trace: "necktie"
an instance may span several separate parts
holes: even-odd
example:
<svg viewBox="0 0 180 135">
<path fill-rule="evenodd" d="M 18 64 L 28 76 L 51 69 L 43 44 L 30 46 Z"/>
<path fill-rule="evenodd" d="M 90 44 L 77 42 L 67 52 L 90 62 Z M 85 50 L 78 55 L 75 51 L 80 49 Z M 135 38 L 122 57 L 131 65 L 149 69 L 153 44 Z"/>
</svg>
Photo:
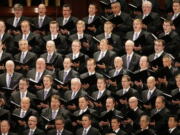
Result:
<svg viewBox="0 0 180 135">
<path fill-rule="evenodd" d="M 8 77 L 7 86 L 9 89 L 11 82 L 11 77 L 12 77 L 9 73 Z"/>
<path fill-rule="evenodd" d="M 155 53 L 154 60 L 158 58 L 158 55 L 156 54 Z"/>
<path fill-rule="evenodd" d="M 21 98 L 21 99 L 25 97 L 26 96 L 24 91 L 23 93 L 22 91 Z"/>
<path fill-rule="evenodd" d="M 44 90 L 44 100 L 45 100 L 48 94 L 48 91 L 46 90 Z"/>
<path fill-rule="evenodd" d="M 104 52 L 101 52 L 98 58 L 98 62 L 99 61 L 104 57 Z"/>
<path fill-rule="evenodd" d="M 24 38 L 22 39 L 27 40 L 27 36 L 28 35 L 24 34 Z"/>
<path fill-rule="evenodd" d="M 124 88 L 123 91 L 123 95 L 127 93 L 127 92 Z"/>
<path fill-rule="evenodd" d="M 144 14 L 142 19 L 145 19 L 147 15 Z"/>
<path fill-rule="evenodd" d="M 103 93 L 99 91 L 97 98 L 97 99 L 101 98 L 102 94 Z"/>
<path fill-rule="evenodd" d="M 17 17 L 14 22 L 14 25 L 12 26 L 17 27 L 19 21 Z"/>
<path fill-rule="evenodd" d="M 40 18 L 38 24 L 39 22 L 39 28 L 41 28 L 43 23 L 43 18 Z"/>
<path fill-rule="evenodd" d="M 66 24 L 68 20 L 64 18 L 63 23 L 64 26 Z"/>
<path fill-rule="evenodd" d="M 119 73 L 117 69 L 114 73 L 114 77 L 118 75 Z"/>
<path fill-rule="evenodd" d="M 25 114 L 25 111 L 21 111 L 20 117 L 23 118 L 24 118 Z"/>
<path fill-rule="evenodd" d="M 56 117 L 56 111 L 52 111 L 52 119 L 55 119 Z"/>
<path fill-rule="evenodd" d="M 83 134 L 81 135 L 87 135 L 87 132 L 85 128 L 84 127 Z"/>
<path fill-rule="evenodd" d="M 36 81 L 39 82 L 41 75 L 40 71 L 39 73 L 38 71 L 37 74 Z"/>
<path fill-rule="evenodd" d="M 25 57 L 25 53 L 23 52 L 22 51 L 20 59 L 20 63 L 23 63 L 23 61 Z"/>
<path fill-rule="evenodd" d="M 148 101 L 149 100 L 152 94 L 151 90 L 150 92 L 149 90 L 147 97 Z"/>
<path fill-rule="evenodd" d="M 52 55 L 50 54 L 48 54 L 47 59 L 47 63 L 51 63 L 50 62 Z"/>
<path fill-rule="evenodd" d="M 135 41 L 138 37 L 138 32 L 135 32 L 133 37 L 133 41 Z"/>
<path fill-rule="evenodd" d="M 174 14 L 172 18 L 171 17 L 172 22 L 175 18 L 176 20 L 177 14 Z"/>
<path fill-rule="evenodd" d="M 88 20 L 88 24 L 92 23 L 93 19 L 93 17 L 91 15 Z"/>
<path fill-rule="evenodd" d="M 110 38 L 110 34 L 106 34 L 105 38 L 108 39 Z"/>
<path fill-rule="evenodd" d="M 65 82 L 68 72 L 64 72 L 63 81 L 64 82 Z"/>
<path fill-rule="evenodd" d="M 128 54 L 127 59 L 127 69 L 129 69 L 130 60 L 130 56 Z"/>
<path fill-rule="evenodd" d="M 77 93 L 73 91 L 72 94 L 71 99 L 73 100 L 75 98 L 76 94 Z"/>
<path fill-rule="evenodd" d="M 30 129 L 29 135 L 33 135 L 33 131 L 34 130 Z"/>
<path fill-rule="evenodd" d="M 0 35 L 0 41 L 2 41 L 2 35 Z"/>
<path fill-rule="evenodd" d="M 61 135 L 62 132 L 58 130 L 57 133 L 57 135 Z"/>
</svg>

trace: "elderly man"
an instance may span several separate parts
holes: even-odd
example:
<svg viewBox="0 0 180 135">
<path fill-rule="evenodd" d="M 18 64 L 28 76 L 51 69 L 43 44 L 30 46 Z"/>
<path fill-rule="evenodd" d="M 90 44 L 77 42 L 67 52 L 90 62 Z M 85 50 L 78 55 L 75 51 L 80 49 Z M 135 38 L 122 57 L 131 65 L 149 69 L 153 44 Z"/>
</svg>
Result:
<svg viewBox="0 0 180 135">
<path fill-rule="evenodd" d="M 17 135 L 17 134 L 10 132 L 10 123 L 6 120 L 2 120 L 4 121 L 1 121 L 0 127 L 1 131 L 0 135 Z"/>
</svg>

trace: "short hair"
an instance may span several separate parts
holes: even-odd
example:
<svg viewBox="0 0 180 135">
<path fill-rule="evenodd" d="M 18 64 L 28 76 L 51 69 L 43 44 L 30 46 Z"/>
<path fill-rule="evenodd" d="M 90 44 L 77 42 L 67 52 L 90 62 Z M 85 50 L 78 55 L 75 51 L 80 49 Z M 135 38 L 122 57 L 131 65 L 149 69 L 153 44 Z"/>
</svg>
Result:
<svg viewBox="0 0 180 135">
<path fill-rule="evenodd" d="M 28 86 L 29 84 L 29 80 L 26 78 L 24 77 L 20 79 L 19 82 L 21 81 L 25 81 Z"/>
<path fill-rule="evenodd" d="M 47 78 L 52 82 L 53 82 L 53 78 L 52 75 L 45 75 L 44 74 L 43 79 L 46 77 Z"/>
<path fill-rule="evenodd" d="M 63 8 L 70 8 L 71 11 L 72 9 L 72 8 L 70 4 L 65 4 L 64 3 Z"/>
<path fill-rule="evenodd" d="M 125 78 L 129 81 L 131 81 L 131 77 L 128 75 L 124 75 L 123 74 L 122 79 Z"/>
<path fill-rule="evenodd" d="M 55 94 L 51 96 L 51 100 L 54 99 L 59 101 L 60 103 L 60 96 Z"/>
<path fill-rule="evenodd" d="M 62 124 L 65 124 L 65 119 L 62 117 L 58 117 L 60 116 L 56 117 L 55 121 L 60 120 L 64 123 Z"/>
<path fill-rule="evenodd" d="M 78 20 L 76 24 L 77 25 L 83 25 L 85 28 L 85 22 L 82 20 Z"/>
<path fill-rule="evenodd" d="M 114 97 L 110 96 L 105 100 L 109 99 L 113 99 L 112 100 L 115 105 L 116 102 Z"/>
<path fill-rule="evenodd" d="M 173 3 L 177 3 L 180 4 L 180 0 L 173 0 Z"/>
<path fill-rule="evenodd" d="M 175 77 L 175 79 L 180 78 L 180 73 L 178 73 Z"/>
<path fill-rule="evenodd" d="M 152 3 L 149 1 L 143 1 L 142 6 L 143 7 L 145 5 L 149 5 L 152 9 Z"/>
<path fill-rule="evenodd" d="M 103 24 L 105 25 L 109 25 L 108 24 L 113 26 L 113 23 L 109 21 L 107 21 Z"/>
<path fill-rule="evenodd" d="M 77 39 L 76 39 L 72 41 L 72 43 L 77 42 L 81 47 L 81 42 Z"/>
<path fill-rule="evenodd" d="M 13 9 L 15 10 L 19 9 L 23 10 L 23 6 L 20 4 L 18 3 L 14 5 Z"/>
<path fill-rule="evenodd" d="M 129 44 L 133 46 L 134 46 L 134 42 L 131 40 L 127 40 L 125 43 L 125 47 L 128 43 L 129 46 Z"/>
<path fill-rule="evenodd" d="M 149 116 L 144 114 L 145 115 L 140 116 L 143 117 L 145 117 L 146 121 L 149 122 L 150 122 L 150 117 Z"/>
<path fill-rule="evenodd" d="M 168 59 L 172 61 L 173 59 L 171 55 L 167 54 L 163 56 L 163 59 L 167 58 Z"/>
<path fill-rule="evenodd" d="M 177 115 L 170 114 L 168 118 L 174 118 L 174 121 L 177 122 L 179 121 L 179 119 Z"/>
<path fill-rule="evenodd" d="M 116 116 L 113 116 L 111 120 L 117 120 L 120 124 L 121 120 L 120 117 Z"/>
<path fill-rule="evenodd" d="M 133 22 L 137 21 L 138 22 L 142 24 L 143 24 L 142 19 L 137 18 L 133 20 Z"/>
<path fill-rule="evenodd" d="M 56 24 L 57 27 L 59 27 L 59 23 L 56 21 L 51 21 L 49 25 L 54 24 Z"/>
<path fill-rule="evenodd" d="M 95 3 L 90 3 L 89 6 L 92 5 L 96 7 L 94 8 L 97 8 L 97 4 Z"/>
<path fill-rule="evenodd" d="M 73 78 L 72 77 L 71 82 L 74 81 L 79 82 L 77 83 L 81 84 L 81 82 L 79 78 Z"/>
<path fill-rule="evenodd" d="M 87 63 L 89 61 L 93 61 L 94 65 L 96 65 L 96 60 L 93 58 L 88 58 L 86 62 Z"/>
<path fill-rule="evenodd" d="M 161 39 L 155 39 L 154 42 L 158 42 L 162 43 L 163 46 L 165 46 L 165 41 Z"/>
<path fill-rule="evenodd" d="M 164 20 L 164 23 L 169 23 L 172 27 L 174 25 L 172 21 L 167 19 L 168 20 Z"/>
<path fill-rule="evenodd" d="M 88 117 L 88 119 L 92 121 L 92 118 L 90 114 L 85 114 L 81 117 L 83 118 L 84 117 Z"/>
<path fill-rule="evenodd" d="M 103 80 L 103 81 L 106 85 L 106 78 L 104 77 L 98 77 L 97 80 Z"/>
<path fill-rule="evenodd" d="M 161 102 L 165 104 L 166 102 L 165 101 L 165 97 L 163 96 L 157 96 L 156 100 L 158 98 L 159 98 L 163 101 Z"/>
<path fill-rule="evenodd" d="M 23 41 L 26 42 L 29 46 L 28 41 L 29 40 L 24 39 L 22 39 L 18 41 L 18 44 L 21 44 L 19 43 Z"/>
<path fill-rule="evenodd" d="M 28 20 L 24 20 L 21 22 L 21 26 L 23 23 L 28 23 L 29 27 L 30 26 L 30 22 Z"/>
<path fill-rule="evenodd" d="M 84 98 L 87 102 L 88 100 L 87 96 L 80 96 L 79 99 L 82 98 Z"/>
<path fill-rule="evenodd" d="M 121 3 L 117 1 L 114 2 L 110 4 L 112 5 L 114 4 L 118 4 L 121 9 Z"/>
</svg>

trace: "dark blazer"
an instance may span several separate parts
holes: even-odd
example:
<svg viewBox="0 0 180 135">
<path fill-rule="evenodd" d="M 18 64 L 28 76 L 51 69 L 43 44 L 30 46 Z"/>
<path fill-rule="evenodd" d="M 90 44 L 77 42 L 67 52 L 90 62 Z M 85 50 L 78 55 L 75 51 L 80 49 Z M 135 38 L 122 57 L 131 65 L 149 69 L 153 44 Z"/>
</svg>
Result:
<svg viewBox="0 0 180 135">
<path fill-rule="evenodd" d="M 167 135 L 179 135 L 180 133 L 180 131 L 178 127 L 176 127 L 172 132 Z"/>
<path fill-rule="evenodd" d="M 42 53 L 43 43 L 42 38 L 37 34 L 30 32 L 29 36 L 27 38 L 28 42 L 32 49 L 29 51 L 31 51 L 38 54 L 41 53 Z M 21 41 L 23 34 L 20 34 L 14 37 L 16 45 L 17 49 L 18 47 L 18 43 L 20 39 Z"/>
<path fill-rule="evenodd" d="M 14 53 L 18 51 L 14 49 L 16 49 L 14 45 L 14 39 L 10 34 L 6 33 L 5 32 L 2 38 L 2 43 L 4 43 L 5 47 L 5 51 L 9 53 L 16 54 Z"/>
<path fill-rule="evenodd" d="M 160 33 L 158 36 L 158 38 L 163 39 L 164 39 L 166 43 L 165 44 L 165 51 L 173 55 L 174 56 L 178 56 L 178 55 L 180 48 L 179 46 L 180 38 L 177 32 L 173 31 L 171 31 L 168 36 L 170 38 L 168 39 L 167 39 L 164 32 Z"/>
<path fill-rule="evenodd" d="M 64 97 L 67 101 L 70 101 L 71 99 L 72 94 L 72 90 L 69 90 L 65 92 Z M 79 97 L 87 95 L 88 94 L 84 91 L 80 89 L 76 95 L 75 98 L 79 98 Z"/>
<path fill-rule="evenodd" d="M 140 45 L 136 44 L 136 40 L 138 41 L 141 36 L 144 36 L 144 41 L 141 42 L 144 42 L 140 44 L 142 48 L 143 49 L 139 52 L 137 52 L 144 55 L 148 55 L 152 53 L 153 52 L 154 44 L 154 39 L 153 37 L 149 32 L 142 30 L 139 35 L 139 37 L 133 42 L 135 42 L 135 46 L 139 46 Z M 134 31 L 131 31 L 126 34 L 126 39 L 129 40 L 133 40 Z"/>
<path fill-rule="evenodd" d="M 156 135 L 155 131 L 152 129 L 146 129 L 142 131 L 140 130 L 136 130 L 138 131 L 134 134 L 136 135 L 140 135 L 144 133 L 146 133 L 146 135 Z"/>
<path fill-rule="evenodd" d="M 76 29 L 76 23 L 78 20 L 78 18 L 71 16 L 70 17 L 67 23 L 63 26 L 63 17 L 58 17 L 56 21 L 58 22 L 61 29 L 67 29 L 70 33 L 71 34 L 75 33 Z"/>
<path fill-rule="evenodd" d="M 49 131 L 48 130 L 47 135 L 57 135 L 57 133 L 56 129 L 53 129 Z M 60 134 L 63 135 L 73 135 L 73 133 L 65 129 L 64 129 L 62 133 Z"/>
<path fill-rule="evenodd" d="M 10 120 L 10 111 L 2 108 L 0 108 L 0 120 Z"/>
<path fill-rule="evenodd" d="M 63 54 L 63 55 L 68 53 L 68 48 L 69 50 L 70 46 L 68 46 L 66 39 L 66 37 L 60 34 L 58 34 L 56 39 L 53 40 L 55 43 L 57 51 L 58 52 L 62 54 Z M 43 37 L 44 44 L 43 42 L 44 46 L 44 48 L 45 50 L 46 42 L 52 39 L 51 36 L 51 34 L 49 34 Z"/>
<path fill-rule="evenodd" d="M 15 133 L 9 132 L 8 135 L 18 135 Z M 2 133 L 0 133 L 0 135 L 2 135 Z"/>
<path fill-rule="evenodd" d="M 100 135 L 99 131 L 97 131 L 99 130 L 93 127 L 92 127 L 88 130 L 87 135 Z M 76 134 L 77 135 L 82 135 L 83 131 L 83 128 L 79 128 L 81 129 L 77 129 Z"/>
<path fill-rule="evenodd" d="M 41 29 L 39 26 L 39 16 L 36 17 L 32 18 L 33 30 L 39 30 L 47 32 L 49 31 L 49 24 L 53 19 L 51 17 L 47 16 L 46 15 L 43 21 Z"/>
<path fill-rule="evenodd" d="M 0 60 L 0 65 L 2 65 L 0 66 L 5 65 L 6 61 L 9 60 L 13 60 L 13 58 L 11 54 L 4 51 L 3 50 L 2 56 Z"/>
<path fill-rule="evenodd" d="M 139 96 L 138 91 L 132 88 L 129 88 L 128 93 L 127 91 L 128 98 L 134 96 L 138 98 Z M 123 89 L 121 89 L 117 91 L 116 94 L 120 96 L 123 96 Z"/>
<path fill-rule="evenodd" d="M 110 97 L 109 96 L 111 95 L 111 91 L 107 89 L 103 92 L 103 93 L 101 97 L 104 96 Z M 92 94 L 92 97 L 95 99 L 97 99 L 99 91 L 98 89 L 98 91 L 94 91 Z M 105 101 L 104 100 L 104 102 L 105 102 Z"/>
<path fill-rule="evenodd" d="M 45 132 L 43 130 L 36 128 L 36 129 L 33 134 L 34 135 L 45 135 Z M 24 135 L 28 135 L 30 131 L 30 129 L 28 129 L 23 132 Z"/>
<path fill-rule="evenodd" d="M 149 12 L 151 13 L 146 17 L 150 17 L 150 19 L 147 23 L 146 26 L 147 24 L 147 31 L 150 32 L 155 33 L 159 32 L 159 31 L 161 27 L 161 22 L 160 17 L 157 13 L 153 12 Z M 142 15 L 139 15 L 136 17 L 143 20 L 142 21 L 146 18 L 142 19 L 143 18 L 143 13 Z"/>
<path fill-rule="evenodd" d="M 134 53 L 131 59 L 129 66 L 129 70 L 132 71 L 136 71 L 138 68 L 140 57 L 140 55 L 139 55 L 135 53 Z M 127 69 L 127 54 L 126 54 L 122 56 L 123 62 L 123 68 Z"/>
<path fill-rule="evenodd" d="M 13 88 L 17 83 L 18 85 L 19 80 L 24 76 L 20 73 L 14 72 L 12 78 L 11 79 L 10 88 Z M 0 87 L 7 87 L 6 80 L 6 73 L 2 73 L 4 74 L 0 74 L 0 78 L 1 82 L 0 83 Z"/>
<path fill-rule="evenodd" d="M 180 20 L 180 13 L 173 21 L 173 23 L 175 27 L 175 31 L 180 35 L 180 24 L 179 26 Z M 169 15 L 171 16 L 166 17 L 171 20 L 173 16 L 174 15 Z"/>
<path fill-rule="evenodd" d="M 108 39 L 106 40 L 108 40 L 110 45 L 113 47 L 113 51 L 114 51 L 118 54 L 120 52 L 122 52 L 123 46 L 122 47 L 122 42 L 120 36 L 116 35 L 117 34 L 112 33 L 111 37 Z M 104 33 L 97 35 L 96 38 L 100 40 L 105 39 L 105 33 Z"/>
<path fill-rule="evenodd" d="M 49 64 L 52 64 L 55 68 L 62 69 L 63 65 L 62 67 L 63 59 L 63 58 L 61 54 L 60 53 L 54 52 L 50 60 Z M 43 53 L 40 57 L 45 59 L 45 60 L 47 64 L 47 61 L 48 53 Z"/>
</svg>

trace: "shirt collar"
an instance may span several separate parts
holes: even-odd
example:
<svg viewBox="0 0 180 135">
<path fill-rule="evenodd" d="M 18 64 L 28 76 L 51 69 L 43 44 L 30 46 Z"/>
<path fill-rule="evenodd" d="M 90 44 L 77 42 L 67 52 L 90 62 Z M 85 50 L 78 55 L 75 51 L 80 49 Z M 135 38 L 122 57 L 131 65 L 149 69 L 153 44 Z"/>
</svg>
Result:
<svg viewBox="0 0 180 135">
<path fill-rule="evenodd" d="M 44 16 L 40 16 L 37 18 L 42 19 L 44 20 L 45 16 L 44 14 Z"/>
<path fill-rule="evenodd" d="M 83 129 L 86 129 L 86 133 L 88 133 L 88 132 L 91 127 L 91 125 L 88 127 Z"/>
<path fill-rule="evenodd" d="M 119 128 L 114 131 L 116 133 L 118 133 L 120 129 L 120 128 Z"/>
<path fill-rule="evenodd" d="M 163 50 L 160 52 L 154 54 L 157 55 L 159 58 L 161 56 L 164 51 Z"/>
<path fill-rule="evenodd" d="M 70 72 L 71 68 L 67 69 L 69 70 L 65 70 L 63 71 L 68 73 L 67 74 Z"/>
</svg>

